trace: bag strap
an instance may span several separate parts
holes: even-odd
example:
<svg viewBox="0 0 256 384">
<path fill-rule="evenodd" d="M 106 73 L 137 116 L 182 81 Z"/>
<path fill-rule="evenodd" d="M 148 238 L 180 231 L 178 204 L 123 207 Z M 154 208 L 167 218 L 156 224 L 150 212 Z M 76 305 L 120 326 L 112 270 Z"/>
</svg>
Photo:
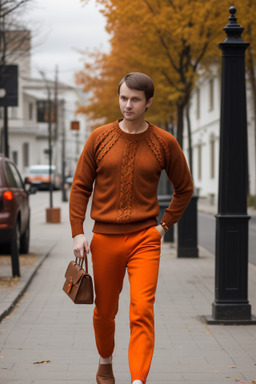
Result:
<svg viewBox="0 0 256 384">
<path fill-rule="evenodd" d="M 84 258 L 80 259 L 82 258 L 77 258 L 76 256 L 75 260 L 76 264 L 78 264 L 82 269 L 83 267 L 83 263 L 85 259 L 85 272 L 88 273 L 88 262 L 86 253 L 84 253 Z"/>
</svg>

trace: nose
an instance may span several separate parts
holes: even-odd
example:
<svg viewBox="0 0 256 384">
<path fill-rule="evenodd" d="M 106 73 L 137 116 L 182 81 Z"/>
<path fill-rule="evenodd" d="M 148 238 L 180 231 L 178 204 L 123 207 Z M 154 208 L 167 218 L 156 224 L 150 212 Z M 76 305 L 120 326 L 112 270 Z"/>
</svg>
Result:
<svg viewBox="0 0 256 384">
<path fill-rule="evenodd" d="M 128 99 L 126 105 L 126 107 L 131 108 L 132 104 L 131 106 L 131 100 Z"/>
</svg>

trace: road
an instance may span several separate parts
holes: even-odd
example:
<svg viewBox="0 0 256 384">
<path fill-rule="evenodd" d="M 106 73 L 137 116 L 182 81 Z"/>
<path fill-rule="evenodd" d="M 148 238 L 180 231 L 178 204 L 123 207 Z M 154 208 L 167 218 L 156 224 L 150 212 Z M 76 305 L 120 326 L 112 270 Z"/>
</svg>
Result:
<svg viewBox="0 0 256 384">
<path fill-rule="evenodd" d="M 198 240 L 199 244 L 205 248 L 214 255 L 215 253 L 215 224 L 216 220 L 214 215 L 207 213 L 199 212 L 198 217 Z M 43 205 L 45 207 L 49 206 L 49 192 L 45 191 L 41 191 L 34 195 L 30 196 L 30 202 L 32 213 L 33 213 L 31 218 L 32 220 L 31 227 L 45 221 L 45 209 L 42 209 Z M 256 265 L 256 217 L 252 217 L 249 223 L 249 261 L 255 265 Z M 60 205 L 61 198 L 61 194 L 59 190 L 59 192 L 54 192 L 53 197 L 53 201 L 55 207 Z M 37 238 L 37 240 L 33 239 L 33 229 L 32 232 L 32 242 L 39 245 L 40 242 L 43 247 L 43 241 Z M 62 214 L 64 213 L 63 210 L 68 211 L 68 203 L 64 203 L 64 205 L 62 208 Z M 92 234 L 88 233 L 89 240 Z M 90 219 L 90 224 L 92 227 L 92 222 Z M 86 216 L 89 218 L 89 215 Z"/>
<path fill-rule="evenodd" d="M 206 213 L 199 212 L 198 217 L 198 243 L 212 253 L 215 254 L 215 234 L 216 220 L 214 215 Z M 256 251 L 255 253 L 256 245 L 256 219 L 254 216 L 249 222 L 249 261 L 255 265 L 256 265 Z"/>
</svg>

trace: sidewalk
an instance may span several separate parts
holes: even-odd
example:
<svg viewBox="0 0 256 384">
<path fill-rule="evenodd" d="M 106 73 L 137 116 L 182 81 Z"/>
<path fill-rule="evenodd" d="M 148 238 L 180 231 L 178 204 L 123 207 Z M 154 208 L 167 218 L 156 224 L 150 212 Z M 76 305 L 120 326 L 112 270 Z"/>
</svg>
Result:
<svg viewBox="0 0 256 384">
<path fill-rule="evenodd" d="M 207 213 L 216 215 L 218 212 L 218 208 L 217 203 L 210 204 L 209 199 L 203 198 L 199 198 L 198 201 L 198 209 L 199 211 Z M 247 214 L 254 220 L 256 220 L 256 209 L 249 207 L 247 211 L 248 211 Z"/>
<path fill-rule="evenodd" d="M 37 201 L 40 197 L 39 193 L 36 195 L 32 195 L 30 199 L 31 215 L 31 221 L 30 226 L 31 228 L 30 251 L 29 255 L 21 255 L 19 259 L 20 263 L 20 268 L 21 278 L 12 278 L 11 257 L 10 255 L 0 255 L 0 322 L 9 313 L 24 293 L 35 275 L 38 269 L 49 254 L 62 235 L 68 219 L 67 215 L 68 203 L 62 203 L 60 199 L 60 193 L 53 195 L 56 200 L 57 206 L 61 206 L 64 222 L 58 225 L 52 224 L 46 224 L 45 219 L 45 210 L 48 206 L 48 194 L 45 195 L 41 194 L 44 199 L 43 205 L 38 204 Z"/>
<path fill-rule="evenodd" d="M 55 206 L 62 206 L 62 224 L 44 224 L 44 206 L 36 207 L 43 212 L 33 224 L 32 251 L 38 255 L 44 249 L 46 253 L 53 246 L 51 252 L 38 269 L 36 276 L 15 309 L 2 322 L 0 326 L 0 384 L 16 384 L 95 384 L 95 373 L 99 362 L 94 342 L 92 318 L 93 306 L 75 306 L 62 291 L 65 270 L 68 262 L 72 257 L 72 245 L 68 221 L 67 203 L 57 202 Z M 211 313 L 211 306 L 214 296 L 214 257 L 201 248 L 199 259 L 177 259 L 175 249 L 166 243 L 162 243 L 160 274 L 155 307 L 156 319 L 156 346 L 148 383 L 174 384 L 217 383 L 225 384 L 232 383 L 253 383 L 256 379 L 256 326 L 224 326 L 203 324 L 198 317 Z M 129 372 L 127 360 L 127 350 L 129 338 L 129 286 L 127 276 L 121 296 L 116 329 L 116 347 L 114 357 L 114 367 L 117 384 L 129 384 Z M 249 264 L 249 300 L 256 315 L 256 266 Z M 90 239 L 91 224 L 90 220 L 85 232 Z M 91 273 L 91 263 L 89 267 Z"/>
</svg>

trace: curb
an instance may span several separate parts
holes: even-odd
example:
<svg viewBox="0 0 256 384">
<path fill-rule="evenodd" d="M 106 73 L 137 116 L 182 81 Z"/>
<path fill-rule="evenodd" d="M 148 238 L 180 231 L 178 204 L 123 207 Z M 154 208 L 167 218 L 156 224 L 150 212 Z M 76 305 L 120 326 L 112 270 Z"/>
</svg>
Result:
<svg viewBox="0 0 256 384">
<path fill-rule="evenodd" d="M 0 323 L 4 318 L 10 314 L 17 304 L 31 283 L 37 272 L 40 267 L 46 259 L 51 253 L 54 247 L 56 246 L 57 242 L 45 253 L 45 254 L 41 255 L 32 267 L 24 273 L 24 274 L 20 279 L 20 283 L 13 296 L 14 296 L 12 300 L 8 300 L 6 304 L 6 309 L 1 309 L 0 318 Z M 4 303 L 3 306 L 5 305 Z"/>
</svg>

